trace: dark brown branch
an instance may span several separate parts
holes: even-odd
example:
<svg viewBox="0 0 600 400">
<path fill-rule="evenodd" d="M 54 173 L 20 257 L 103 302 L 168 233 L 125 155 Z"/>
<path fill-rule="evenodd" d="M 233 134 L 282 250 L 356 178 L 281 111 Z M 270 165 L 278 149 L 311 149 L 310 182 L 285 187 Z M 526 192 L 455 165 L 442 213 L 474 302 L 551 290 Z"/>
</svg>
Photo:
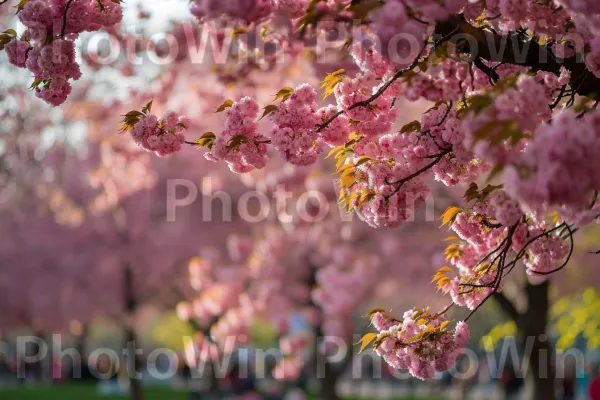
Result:
<svg viewBox="0 0 600 400">
<path fill-rule="evenodd" d="M 396 80 L 400 79 L 403 75 L 417 67 L 424 52 L 427 47 L 427 42 L 425 42 L 420 52 L 415 58 L 410 66 L 404 69 L 397 71 L 392 78 L 391 78 L 383 85 L 371 96 L 368 99 L 355 103 L 348 108 L 347 111 L 352 110 L 359 107 L 365 107 L 367 106 L 381 96 Z M 328 119 L 321 124 L 317 126 L 317 132 L 321 131 L 331 124 L 337 117 L 344 113 L 344 110 L 339 110 Z"/>
<path fill-rule="evenodd" d="M 66 29 L 67 21 L 67 17 L 68 11 L 70 6 L 74 0 L 68 0 L 68 2 L 66 4 L 65 9 L 63 15 L 61 32 L 60 37 L 63 38 L 64 38 Z"/>
<path fill-rule="evenodd" d="M 390 183 L 386 182 L 387 184 L 392 185 L 398 185 L 395 190 L 386 197 L 386 200 L 390 198 L 397 193 L 398 193 L 404 184 L 405 183 L 413 179 L 426 172 L 442 160 L 444 156 L 445 156 L 451 152 L 451 148 L 439 154 L 432 156 L 436 159 L 424 167 L 412 174 L 396 182 Z"/>
<path fill-rule="evenodd" d="M 600 93 L 600 79 L 588 70 L 580 54 L 564 59 L 556 57 L 547 45 L 542 46 L 535 41 L 527 37 L 521 32 L 514 32 L 504 36 L 482 27 L 478 28 L 471 25 L 461 16 L 455 16 L 447 20 L 436 24 L 435 33 L 436 37 L 446 37 L 458 29 L 459 35 L 454 35 L 448 40 L 454 44 L 460 43 L 458 49 L 464 54 L 468 54 L 473 61 L 479 58 L 492 62 L 518 65 L 531 68 L 532 71 L 543 71 L 552 73 L 559 76 L 561 72 L 561 67 L 565 67 L 574 79 L 579 81 L 574 90 L 580 95 L 594 97 Z M 477 48 L 464 48 L 475 44 Z"/>
</svg>

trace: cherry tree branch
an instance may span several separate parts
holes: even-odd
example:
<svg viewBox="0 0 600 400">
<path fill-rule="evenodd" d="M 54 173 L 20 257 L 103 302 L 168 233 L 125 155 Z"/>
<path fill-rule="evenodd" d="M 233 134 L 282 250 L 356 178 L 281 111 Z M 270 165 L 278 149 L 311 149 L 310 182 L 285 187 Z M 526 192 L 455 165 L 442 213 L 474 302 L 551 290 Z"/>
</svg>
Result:
<svg viewBox="0 0 600 400">
<path fill-rule="evenodd" d="M 66 4 L 65 9 L 63 15 L 62 22 L 62 26 L 60 36 L 62 38 L 64 38 L 66 29 L 67 21 L 67 17 L 68 11 L 70 6 L 74 0 L 68 0 L 68 1 Z"/>
<path fill-rule="evenodd" d="M 481 59 L 493 62 L 518 65 L 528 67 L 533 71 L 543 71 L 552 73 L 559 76 L 563 67 L 570 72 L 572 77 L 579 83 L 574 86 L 574 90 L 578 95 L 594 97 L 600 94 L 600 79 L 588 70 L 580 53 L 570 58 L 562 59 L 555 56 L 551 49 L 551 43 L 544 45 L 539 45 L 536 41 L 525 36 L 523 32 L 516 31 L 506 35 L 501 35 L 485 27 L 478 28 L 471 25 L 461 16 L 454 16 L 445 21 L 437 22 L 434 35 L 438 37 L 446 37 L 451 33 L 450 43 L 457 45 L 457 49 L 464 54 L 469 54 L 473 60 Z M 491 76 L 485 68 L 483 72 L 494 79 L 495 75 Z M 458 31 L 461 35 L 453 35 Z M 466 37 L 473 40 L 465 40 Z"/>
<path fill-rule="evenodd" d="M 355 103 L 345 110 L 340 110 L 338 111 L 328 119 L 318 126 L 316 132 L 320 132 L 333 122 L 338 117 L 346 111 L 352 110 L 359 107 L 365 107 L 367 106 L 385 93 L 385 92 L 396 80 L 400 79 L 403 75 L 417 67 L 424 52 L 427 47 L 428 40 L 426 40 L 422 48 L 409 67 L 398 71 L 383 85 L 373 94 L 368 99 Z"/>
</svg>

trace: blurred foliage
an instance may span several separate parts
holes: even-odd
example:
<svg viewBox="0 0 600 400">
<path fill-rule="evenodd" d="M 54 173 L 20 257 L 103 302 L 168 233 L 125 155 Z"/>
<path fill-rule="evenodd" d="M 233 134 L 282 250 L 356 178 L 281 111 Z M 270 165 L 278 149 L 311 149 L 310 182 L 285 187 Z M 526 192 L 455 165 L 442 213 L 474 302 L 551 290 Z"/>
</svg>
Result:
<svg viewBox="0 0 600 400">
<path fill-rule="evenodd" d="M 251 335 L 252 343 L 256 348 L 261 349 L 265 349 L 273 347 L 278 345 L 278 334 L 275 328 L 270 322 L 264 320 L 258 319 L 254 319 L 251 326 Z"/>
<path fill-rule="evenodd" d="M 587 346 L 587 350 L 592 351 L 600 348 L 600 290 L 590 287 L 576 294 L 562 297 L 555 301 L 550 311 L 550 332 L 556 340 L 556 348 L 559 352 L 564 351 L 577 345 L 579 340 L 583 340 Z M 500 344 L 504 337 L 517 335 L 518 331 L 514 321 L 507 321 L 494 326 L 480 341 L 480 346 L 485 350 L 491 352 Z"/>
<path fill-rule="evenodd" d="M 183 349 L 184 344 L 183 337 L 190 337 L 194 335 L 194 331 L 191 325 L 187 322 L 181 320 L 174 311 L 163 315 L 156 321 L 151 331 L 151 339 L 158 345 L 177 351 Z"/>
<path fill-rule="evenodd" d="M 492 328 L 488 333 L 481 338 L 480 342 L 480 346 L 487 352 L 493 352 L 501 342 L 504 338 L 513 336 L 517 335 L 517 327 L 515 321 L 506 321 L 508 322 L 501 323 Z"/>
<path fill-rule="evenodd" d="M 554 303 L 550 313 L 552 321 L 552 330 L 557 336 L 557 341 L 556 346 L 559 351 L 565 350 L 575 345 L 578 338 L 582 337 L 585 341 L 587 345 L 587 349 L 591 351 L 600 347 L 600 290 L 591 287 L 584 290 L 579 294 L 563 297 Z"/>
</svg>

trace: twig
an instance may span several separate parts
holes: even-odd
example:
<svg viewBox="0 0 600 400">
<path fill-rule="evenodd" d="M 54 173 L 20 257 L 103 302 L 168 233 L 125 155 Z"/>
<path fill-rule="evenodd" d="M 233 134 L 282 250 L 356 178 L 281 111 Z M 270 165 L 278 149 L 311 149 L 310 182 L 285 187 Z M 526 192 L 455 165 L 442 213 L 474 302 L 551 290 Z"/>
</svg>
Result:
<svg viewBox="0 0 600 400">
<path fill-rule="evenodd" d="M 67 5 L 66 3 L 65 9 L 63 15 L 62 21 L 62 25 L 60 37 L 64 39 L 66 29 L 67 21 L 67 14 L 70 6 L 74 0 L 68 0 Z"/>
</svg>

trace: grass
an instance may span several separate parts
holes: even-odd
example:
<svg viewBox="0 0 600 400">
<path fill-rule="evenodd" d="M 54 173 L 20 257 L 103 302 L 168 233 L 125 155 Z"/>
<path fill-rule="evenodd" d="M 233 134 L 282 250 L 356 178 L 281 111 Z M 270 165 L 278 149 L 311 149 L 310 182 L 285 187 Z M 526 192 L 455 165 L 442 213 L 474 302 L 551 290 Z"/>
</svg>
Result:
<svg viewBox="0 0 600 400">
<path fill-rule="evenodd" d="M 108 400 L 125 400 L 128 398 L 123 396 L 107 397 L 98 395 L 95 386 L 85 385 L 72 385 L 43 386 L 3 389 L 0 389 L 0 399 L 13 400 Z M 144 388 L 144 400 L 189 400 L 189 395 L 184 392 L 166 388 Z"/>
<path fill-rule="evenodd" d="M 19 387 L 7 389 L 0 389 L 0 399 L 5 400 L 126 400 L 127 396 L 115 396 L 107 397 L 98 395 L 95 386 L 91 385 L 85 385 L 67 384 L 65 385 L 26 387 Z M 156 387 L 144 388 L 144 400 L 189 400 L 189 395 L 185 392 L 167 388 Z M 398 398 L 394 400 L 441 400 L 441 398 L 435 397 L 430 397 L 424 398 Z M 344 400 L 366 400 L 355 397 L 351 397 Z"/>
</svg>

